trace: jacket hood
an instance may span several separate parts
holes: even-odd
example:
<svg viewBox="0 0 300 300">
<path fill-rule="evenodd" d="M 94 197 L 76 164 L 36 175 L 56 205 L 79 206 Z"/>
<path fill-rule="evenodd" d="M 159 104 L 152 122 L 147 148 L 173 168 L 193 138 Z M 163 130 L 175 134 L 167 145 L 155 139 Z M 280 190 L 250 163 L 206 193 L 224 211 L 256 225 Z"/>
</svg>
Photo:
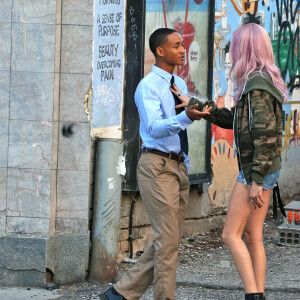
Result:
<svg viewBox="0 0 300 300">
<path fill-rule="evenodd" d="M 248 79 L 243 92 L 242 95 L 244 95 L 248 93 L 253 90 L 264 90 L 268 92 L 282 104 L 284 100 L 280 93 L 276 88 L 274 85 L 272 80 L 268 73 L 264 72 L 255 71 L 249 75 Z"/>
</svg>

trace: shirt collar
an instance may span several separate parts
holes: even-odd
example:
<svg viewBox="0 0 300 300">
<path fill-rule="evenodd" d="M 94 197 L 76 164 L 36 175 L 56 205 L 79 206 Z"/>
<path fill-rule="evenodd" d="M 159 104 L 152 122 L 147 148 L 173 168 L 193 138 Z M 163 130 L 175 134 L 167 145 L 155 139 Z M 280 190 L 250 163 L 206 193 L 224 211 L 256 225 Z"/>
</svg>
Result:
<svg viewBox="0 0 300 300">
<path fill-rule="evenodd" d="M 168 72 L 154 65 L 152 67 L 152 72 L 156 73 L 157 74 L 163 78 L 164 78 L 169 84 L 173 75 L 174 77 L 174 73 L 172 74 L 171 74 Z"/>
</svg>

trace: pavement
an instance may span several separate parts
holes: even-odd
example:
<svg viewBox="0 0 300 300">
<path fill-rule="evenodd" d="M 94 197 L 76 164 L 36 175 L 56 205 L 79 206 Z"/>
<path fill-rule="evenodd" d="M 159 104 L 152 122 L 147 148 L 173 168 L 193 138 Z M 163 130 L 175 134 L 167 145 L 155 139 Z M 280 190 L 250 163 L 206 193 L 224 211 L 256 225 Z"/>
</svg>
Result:
<svg viewBox="0 0 300 300">
<path fill-rule="evenodd" d="M 180 246 L 180 250 L 178 266 L 175 299 L 194 300 L 206 299 L 205 300 L 233 299 L 244 300 L 244 294 L 241 280 L 240 280 L 229 252 L 221 240 L 221 229 L 217 229 L 205 234 L 184 238 Z M 300 247 L 281 246 L 277 245 L 278 235 L 277 227 L 282 223 L 282 220 L 273 221 L 270 214 L 267 218 L 264 229 L 264 240 L 267 258 L 266 295 L 268 300 L 300 300 Z M 4 288 L 0 289 L 0 300 L 25 300 L 29 299 L 40 300 L 48 300 L 52 299 L 67 300 L 87 299 L 92 300 L 98 299 L 101 292 L 114 283 L 104 283 L 96 285 L 86 282 L 83 283 L 63 286 L 48 285 L 48 289 Z M 130 269 L 131 264 L 125 263 L 121 263 L 119 267 L 118 279 Z M 149 287 L 141 300 L 148 300 L 153 299 L 153 288 Z"/>
</svg>

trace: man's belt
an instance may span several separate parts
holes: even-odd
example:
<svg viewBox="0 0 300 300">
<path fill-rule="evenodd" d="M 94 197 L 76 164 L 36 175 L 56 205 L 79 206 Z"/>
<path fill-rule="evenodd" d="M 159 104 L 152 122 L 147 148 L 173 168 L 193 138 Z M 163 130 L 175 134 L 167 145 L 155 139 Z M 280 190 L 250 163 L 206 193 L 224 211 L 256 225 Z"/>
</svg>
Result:
<svg viewBox="0 0 300 300">
<path fill-rule="evenodd" d="M 174 160 L 178 162 L 183 162 L 184 160 L 184 156 L 181 154 L 172 153 L 168 153 L 154 149 L 146 148 L 142 148 L 142 154 L 150 153 L 158 155 L 164 157 Z"/>
</svg>

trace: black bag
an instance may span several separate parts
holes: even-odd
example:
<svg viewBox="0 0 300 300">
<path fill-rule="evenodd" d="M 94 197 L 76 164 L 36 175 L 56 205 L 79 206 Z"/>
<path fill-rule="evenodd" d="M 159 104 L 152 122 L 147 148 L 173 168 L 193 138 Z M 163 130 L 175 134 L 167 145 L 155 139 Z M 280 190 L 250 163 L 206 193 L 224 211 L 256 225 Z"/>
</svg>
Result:
<svg viewBox="0 0 300 300">
<path fill-rule="evenodd" d="M 280 196 L 280 191 L 279 187 L 278 182 L 276 182 L 276 186 L 273 189 L 273 218 L 276 219 L 277 219 L 277 202 L 278 200 L 279 207 L 282 214 L 286 217 L 286 214 L 283 205 L 282 200 Z"/>
</svg>

